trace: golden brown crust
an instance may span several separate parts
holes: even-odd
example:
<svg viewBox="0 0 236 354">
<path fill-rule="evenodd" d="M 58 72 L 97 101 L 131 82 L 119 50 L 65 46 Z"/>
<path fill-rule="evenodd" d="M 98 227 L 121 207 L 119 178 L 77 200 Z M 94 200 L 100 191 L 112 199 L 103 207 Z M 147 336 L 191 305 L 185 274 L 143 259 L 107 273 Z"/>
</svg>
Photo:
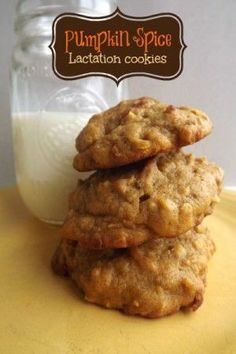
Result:
<svg viewBox="0 0 236 354">
<path fill-rule="evenodd" d="M 73 240 L 69 240 L 67 239 L 66 241 L 62 240 L 56 250 L 51 260 L 51 265 L 55 273 L 60 275 L 63 276 L 68 276 L 73 268 L 73 258 L 74 260 L 77 245 L 77 241 Z"/>
<path fill-rule="evenodd" d="M 72 244 L 67 240 L 63 240 L 53 261 L 53 267 L 55 271 L 60 273 L 60 267 L 63 271 L 65 262 L 60 265 L 61 259 L 66 260 L 68 272 L 85 294 L 85 300 L 109 308 L 119 309 L 130 315 L 139 315 L 152 318 L 160 317 L 174 313 L 182 309 L 196 310 L 202 304 L 205 285 L 208 260 L 215 251 L 215 247 L 206 228 L 200 226 L 176 238 L 165 238 L 153 240 L 134 248 L 126 249 L 91 251 L 81 249 L 78 245 Z"/>
<path fill-rule="evenodd" d="M 106 111 L 99 114 L 94 115 L 76 139 L 76 146 L 79 152 L 74 161 L 74 167 L 80 171 L 86 171 L 101 168 L 109 168 L 124 165 L 153 156 L 160 152 L 175 150 L 183 146 L 195 143 L 210 133 L 212 129 L 212 123 L 205 113 L 199 110 L 189 107 L 175 107 L 171 105 L 166 105 L 161 103 L 155 99 L 147 97 L 123 101 Z"/>
<path fill-rule="evenodd" d="M 161 153 L 157 157 L 142 161 L 133 165 L 126 166 L 121 169 L 102 170 L 98 171 L 84 181 L 79 181 L 76 191 L 71 197 L 70 204 L 71 209 L 65 222 L 63 229 L 64 237 L 78 240 L 83 247 L 98 249 L 105 248 L 118 248 L 136 246 L 153 237 L 172 237 L 180 235 L 201 222 L 204 216 L 212 213 L 213 207 L 218 200 L 223 176 L 222 170 L 205 158 L 199 158 L 179 152 Z"/>
</svg>

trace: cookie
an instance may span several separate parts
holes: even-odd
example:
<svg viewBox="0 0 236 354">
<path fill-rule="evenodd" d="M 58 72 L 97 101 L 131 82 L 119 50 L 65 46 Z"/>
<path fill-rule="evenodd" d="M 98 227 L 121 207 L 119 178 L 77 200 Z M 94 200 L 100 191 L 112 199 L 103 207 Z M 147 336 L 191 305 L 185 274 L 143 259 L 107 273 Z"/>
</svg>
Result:
<svg viewBox="0 0 236 354">
<path fill-rule="evenodd" d="M 65 264 L 68 272 L 83 292 L 86 300 L 107 308 L 118 309 L 130 315 L 140 315 L 145 317 L 156 318 L 171 314 L 183 309 L 195 310 L 202 304 L 206 282 L 207 264 L 209 259 L 215 251 L 215 247 L 206 228 L 200 226 L 176 238 L 165 238 L 152 240 L 137 247 L 127 249 L 88 251 L 81 249 L 78 244 L 72 243 L 68 240 L 63 240 L 54 257 L 52 263 L 53 269 L 60 274 L 64 274 Z"/>
<path fill-rule="evenodd" d="M 175 150 L 183 146 L 195 143 L 210 133 L 212 129 L 212 123 L 205 113 L 199 110 L 188 107 L 175 107 L 171 105 L 162 104 L 155 99 L 146 97 L 135 99 L 120 102 L 117 106 L 113 107 L 102 113 L 94 115 L 76 139 L 76 147 L 79 152 L 74 160 L 74 168 L 80 171 L 109 168 L 128 164 L 153 156 L 161 152 Z"/>
<path fill-rule="evenodd" d="M 220 168 L 203 157 L 198 158 L 180 151 L 160 154 L 156 157 L 141 161 L 135 164 L 115 169 L 97 171 L 86 180 L 78 182 L 77 188 L 70 198 L 70 211 L 63 227 L 63 234 L 65 238 L 76 239 L 84 247 L 97 249 L 106 248 L 121 248 L 136 246 L 153 237 L 175 237 L 185 232 L 201 222 L 204 216 L 212 213 L 213 207 L 219 199 L 223 174 Z"/>
</svg>

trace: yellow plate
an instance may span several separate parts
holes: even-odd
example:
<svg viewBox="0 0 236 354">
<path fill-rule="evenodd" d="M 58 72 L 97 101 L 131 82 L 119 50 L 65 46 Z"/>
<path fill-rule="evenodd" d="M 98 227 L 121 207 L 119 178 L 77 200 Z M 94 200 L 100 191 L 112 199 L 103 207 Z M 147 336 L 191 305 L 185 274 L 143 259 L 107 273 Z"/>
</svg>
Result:
<svg viewBox="0 0 236 354">
<path fill-rule="evenodd" d="M 152 320 L 126 316 L 116 311 L 106 310 L 84 302 L 80 298 L 73 284 L 68 280 L 54 275 L 50 268 L 50 259 L 58 242 L 58 229 L 44 224 L 33 218 L 25 209 L 15 189 L 9 189 L 0 191 L 0 270 L 0 353 L 7 354 L 26 354 L 30 353 L 41 354 L 65 354 L 70 353 L 95 354 L 135 354 L 144 353 L 173 354 L 225 354 L 236 353 L 236 339 L 235 335 L 236 325 L 236 237 L 235 233 L 236 219 L 236 194 L 229 192 L 223 193 L 221 202 L 212 216 L 206 219 L 217 246 L 217 251 L 209 265 L 208 282 L 204 302 L 197 312 L 189 314 L 180 313 L 162 319 Z"/>
</svg>

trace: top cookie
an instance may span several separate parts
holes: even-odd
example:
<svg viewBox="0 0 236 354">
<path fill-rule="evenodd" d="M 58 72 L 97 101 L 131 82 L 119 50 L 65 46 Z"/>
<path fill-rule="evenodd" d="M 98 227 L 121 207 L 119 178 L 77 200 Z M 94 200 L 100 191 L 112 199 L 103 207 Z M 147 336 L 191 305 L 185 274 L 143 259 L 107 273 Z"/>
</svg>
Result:
<svg viewBox="0 0 236 354">
<path fill-rule="evenodd" d="M 183 146 L 195 143 L 210 133 L 212 129 L 212 123 L 205 113 L 199 110 L 188 107 L 175 107 L 171 105 L 162 104 L 157 99 L 146 97 L 135 99 L 120 102 L 117 106 L 111 108 L 104 112 L 94 115 L 76 139 L 76 147 L 79 152 L 74 160 L 74 168 L 80 171 L 87 171 L 102 168 L 108 168 L 130 164 L 136 161 L 155 155 L 160 152 L 175 150 Z"/>
</svg>

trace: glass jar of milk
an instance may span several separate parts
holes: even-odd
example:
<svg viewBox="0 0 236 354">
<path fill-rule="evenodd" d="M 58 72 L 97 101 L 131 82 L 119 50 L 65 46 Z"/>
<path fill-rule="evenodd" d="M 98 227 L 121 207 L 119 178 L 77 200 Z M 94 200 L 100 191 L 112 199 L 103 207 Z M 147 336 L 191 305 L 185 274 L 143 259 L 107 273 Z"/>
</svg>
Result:
<svg viewBox="0 0 236 354">
<path fill-rule="evenodd" d="M 16 175 L 17 183 L 21 196 L 25 204 L 32 213 L 41 220 L 51 223 L 59 224 L 63 222 L 68 208 L 68 195 L 75 187 L 78 178 L 83 178 L 87 175 L 74 171 L 72 165 L 73 158 L 76 153 L 75 146 L 75 139 L 92 114 L 102 111 L 115 104 L 126 95 L 125 83 L 120 84 L 118 88 L 114 82 L 108 78 L 94 77 L 71 81 L 65 81 L 56 77 L 52 69 L 52 54 L 48 47 L 51 41 L 52 31 L 52 23 L 55 17 L 61 13 L 72 12 L 94 16 L 102 16 L 112 13 L 118 4 L 112 0 L 23 0 L 18 3 L 15 28 L 17 36 L 17 43 L 13 54 L 12 75 L 12 120 Z"/>
</svg>

